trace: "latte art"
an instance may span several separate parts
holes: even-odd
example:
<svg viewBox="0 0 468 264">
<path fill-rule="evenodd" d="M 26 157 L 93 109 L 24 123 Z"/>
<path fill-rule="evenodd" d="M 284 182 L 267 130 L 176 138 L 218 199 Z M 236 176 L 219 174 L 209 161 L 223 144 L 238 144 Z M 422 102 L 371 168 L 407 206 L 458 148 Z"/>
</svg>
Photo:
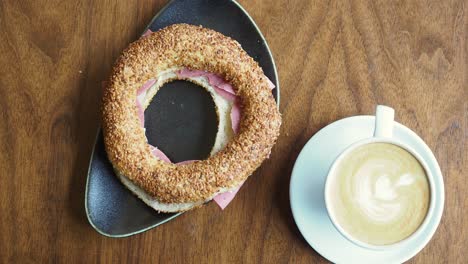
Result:
<svg viewBox="0 0 468 264">
<path fill-rule="evenodd" d="M 395 243 L 404 239 L 414 233 L 422 223 L 428 211 L 430 197 L 429 184 L 424 169 L 415 157 L 405 150 L 395 145 L 387 143 L 371 143 L 356 148 L 340 160 L 331 182 L 331 210 L 340 226 L 353 237 L 365 243 L 376 245 L 386 245 Z"/>
<path fill-rule="evenodd" d="M 375 160 L 361 165 L 363 166 L 352 176 L 357 177 L 363 177 L 358 181 L 354 181 L 353 191 L 356 195 L 356 201 L 358 202 L 358 206 L 367 217 L 377 222 L 389 222 L 393 221 L 402 214 L 402 212 L 405 208 L 405 193 L 399 194 L 400 188 L 402 187 L 411 185 L 414 181 L 414 177 L 409 174 L 404 174 L 398 177 L 396 174 L 397 182 L 392 182 L 391 175 L 386 174 L 384 170 L 386 166 L 376 165 L 373 163 L 382 164 L 386 162 L 386 160 Z M 388 166 L 392 166 L 392 164 L 387 164 Z"/>
</svg>

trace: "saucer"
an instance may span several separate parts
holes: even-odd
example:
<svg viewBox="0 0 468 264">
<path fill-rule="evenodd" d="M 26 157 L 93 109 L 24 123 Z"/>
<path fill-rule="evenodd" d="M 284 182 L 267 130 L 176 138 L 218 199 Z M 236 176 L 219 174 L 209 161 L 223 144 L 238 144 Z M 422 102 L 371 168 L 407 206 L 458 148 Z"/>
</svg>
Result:
<svg viewBox="0 0 468 264">
<path fill-rule="evenodd" d="M 416 255 L 429 241 L 434 234 L 441 219 L 444 205 L 444 184 L 440 168 L 432 152 L 422 139 L 410 129 L 396 122 L 394 123 L 393 138 L 402 141 L 414 149 L 426 162 L 434 177 L 435 194 L 435 206 L 433 215 L 428 224 L 418 236 L 409 244 L 387 250 L 373 250 L 360 247 L 349 241 L 336 230 L 328 216 L 324 199 L 324 187 L 329 168 L 334 160 L 346 147 L 359 140 L 372 137 L 374 132 L 375 116 L 355 116 L 339 120 L 323 128 L 312 137 L 303 148 L 296 161 L 292 173 L 290 187 L 290 203 L 294 219 L 305 240 L 322 256 L 335 263 L 402 263 Z"/>
</svg>

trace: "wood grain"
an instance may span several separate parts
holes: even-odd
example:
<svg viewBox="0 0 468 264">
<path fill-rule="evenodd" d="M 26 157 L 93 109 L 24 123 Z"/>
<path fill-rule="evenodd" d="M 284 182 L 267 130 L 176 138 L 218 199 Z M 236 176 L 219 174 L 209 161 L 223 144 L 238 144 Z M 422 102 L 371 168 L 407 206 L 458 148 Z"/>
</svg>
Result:
<svg viewBox="0 0 468 264">
<path fill-rule="evenodd" d="M 464 0 L 444 1 L 308 1 L 240 1 L 259 25 L 269 43 L 277 63 L 281 85 L 281 109 L 284 120 L 282 135 L 271 156 L 241 190 L 237 198 L 224 212 L 212 204 L 186 214 L 156 229 L 126 239 L 112 239 L 101 236 L 92 229 L 86 219 L 83 205 L 87 165 L 99 119 L 100 82 L 105 79 L 113 62 L 124 47 L 137 38 L 155 13 L 163 7 L 166 1 L 70 1 L 4 0 L 0 5 L 0 263 L 46 263 L 50 262 L 105 263 L 191 263 L 328 263 L 309 247 L 296 228 L 289 209 L 288 190 L 291 169 L 300 150 L 309 138 L 328 123 L 347 116 L 372 113 L 376 104 L 392 105 L 397 111 L 397 120 L 417 132 L 429 145 L 438 159 L 444 176 L 446 195 L 444 215 L 434 239 L 409 263 L 466 263 L 468 241 L 467 200 L 468 182 L 465 178 L 468 167 L 468 110 L 467 59 L 468 5 Z"/>
</svg>

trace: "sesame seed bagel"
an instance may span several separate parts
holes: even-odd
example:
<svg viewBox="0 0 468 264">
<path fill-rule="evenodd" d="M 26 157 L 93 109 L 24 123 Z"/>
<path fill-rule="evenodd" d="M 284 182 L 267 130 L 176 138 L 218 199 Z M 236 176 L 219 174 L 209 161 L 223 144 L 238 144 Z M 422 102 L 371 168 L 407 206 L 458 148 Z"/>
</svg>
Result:
<svg viewBox="0 0 468 264">
<path fill-rule="evenodd" d="M 154 199 L 162 203 L 200 205 L 222 191 L 236 187 L 247 179 L 269 154 L 278 136 L 281 123 L 281 117 L 271 92 L 267 78 L 257 63 L 243 50 L 238 42 L 215 31 L 201 27 L 185 24 L 174 24 L 158 31 L 131 44 L 123 53 L 114 65 L 111 76 L 104 90 L 103 103 L 103 131 L 106 150 L 109 159 L 118 172 Z M 242 104 L 242 114 L 238 132 L 224 148 L 207 159 L 185 164 L 175 164 L 164 162 L 152 154 L 145 135 L 145 129 L 141 126 L 136 105 L 137 91 L 146 81 L 169 69 L 183 67 L 214 73 L 222 77 L 232 85 Z M 187 210 L 192 207 L 184 207 L 180 210 Z"/>
</svg>

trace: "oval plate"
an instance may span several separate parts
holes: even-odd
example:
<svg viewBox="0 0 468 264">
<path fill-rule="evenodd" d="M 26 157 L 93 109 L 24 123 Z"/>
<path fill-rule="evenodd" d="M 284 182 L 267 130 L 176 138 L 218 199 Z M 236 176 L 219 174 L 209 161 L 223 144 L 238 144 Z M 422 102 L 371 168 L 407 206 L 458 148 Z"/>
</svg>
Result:
<svg viewBox="0 0 468 264">
<path fill-rule="evenodd" d="M 189 82 L 177 81 L 166 85 L 155 97 L 153 101 L 145 112 L 145 116 L 148 141 L 162 149 L 175 162 L 188 159 L 204 159 L 211 148 L 216 131 L 213 127 L 213 123 L 217 122 L 213 103 L 207 103 L 208 93 L 201 89 L 193 89 Z M 112 166 L 107 157 L 104 147 L 102 132 L 99 130 L 90 162 L 86 187 L 85 202 L 86 213 L 90 223 L 97 232 L 108 237 L 125 237 L 143 232 L 177 217 L 182 213 L 169 214 L 159 213 L 147 206 L 122 185 L 115 175 Z M 264 71 L 266 76 L 277 86 L 272 92 L 279 106 L 279 86 L 275 64 L 268 46 L 262 34 L 255 23 L 245 10 L 236 1 L 180 0 L 175 0 L 168 3 L 153 19 L 147 29 L 156 31 L 166 26 L 177 23 L 186 23 L 203 26 L 217 31 L 238 41 L 246 52 L 257 61 Z M 159 144 L 154 144 L 156 137 Z M 194 143 L 187 146 L 187 142 Z"/>
</svg>

